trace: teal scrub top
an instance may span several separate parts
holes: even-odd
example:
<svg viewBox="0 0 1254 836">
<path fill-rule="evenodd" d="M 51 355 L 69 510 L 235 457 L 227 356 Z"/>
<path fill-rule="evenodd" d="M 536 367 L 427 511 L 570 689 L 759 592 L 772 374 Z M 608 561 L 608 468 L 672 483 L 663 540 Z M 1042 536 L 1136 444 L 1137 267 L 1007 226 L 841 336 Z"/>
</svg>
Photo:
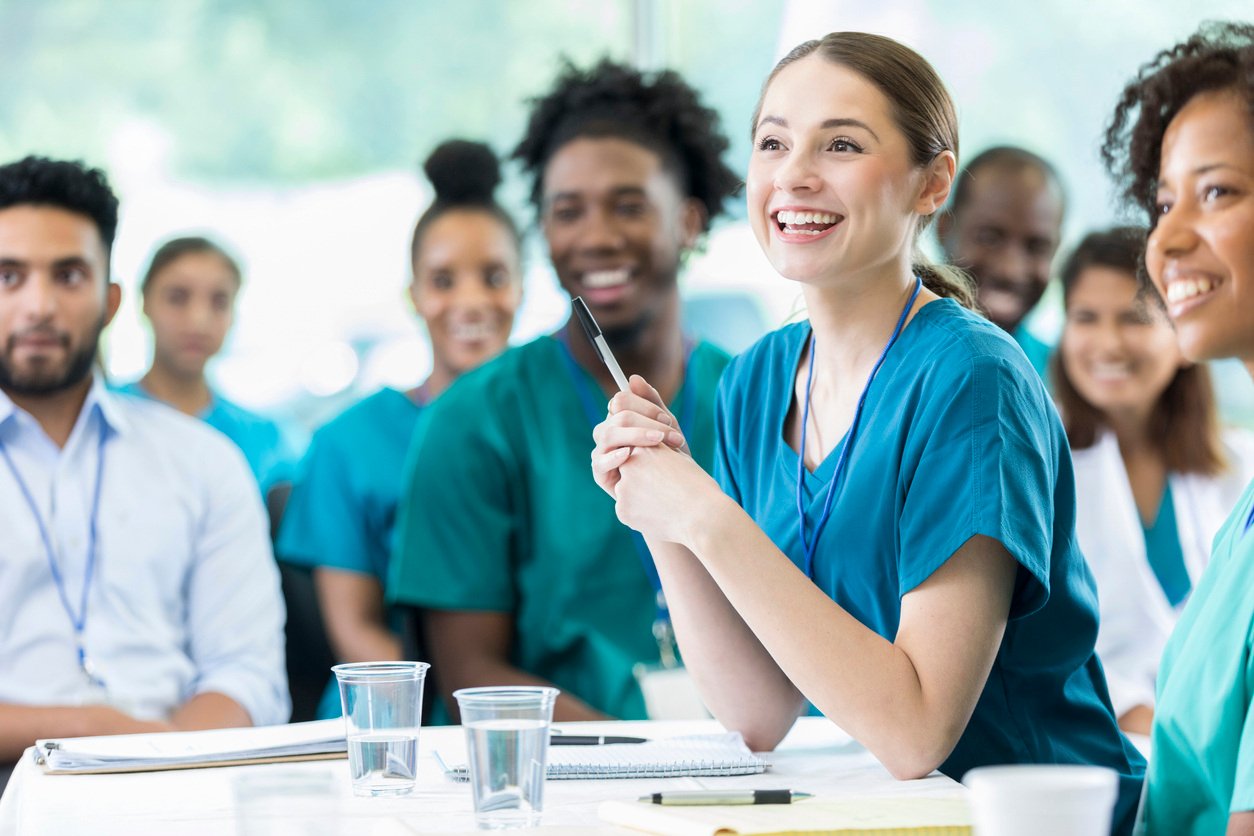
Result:
<svg viewBox="0 0 1254 836">
<path fill-rule="evenodd" d="M 222 397 L 214 392 L 209 406 L 197 417 L 230 438 L 241 450 L 264 496 L 276 483 L 291 481 L 304 445 L 297 432 L 270 419 L 246 409 Z M 158 400 L 144 388 L 139 380 L 117 387 L 116 391 L 153 400 Z"/>
<path fill-rule="evenodd" d="M 1148 526 L 1142 522 L 1147 559 L 1169 603 L 1174 607 L 1179 605 L 1187 596 L 1192 586 L 1178 532 L 1172 491 L 1169 480 L 1164 489 L 1162 499 L 1153 524 Z"/>
<path fill-rule="evenodd" d="M 1254 486 L 1252 482 L 1234 511 L 1215 537 L 1210 562 L 1196 585 L 1165 648 L 1158 675 L 1155 716 L 1152 731 L 1152 759 L 1148 770 L 1145 812 L 1146 834 L 1224 834 L 1230 813 L 1254 810 L 1254 529 L 1246 530 L 1254 504 Z"/>
<path fill-rule="evenodd" d="M 325 567 L 371 575 L 385 586 L 395 533 L 395 520 L 403 479 L 402 467 L 422 406 L 401 391 L 384 388 L 353 405 L 316 431 L 302 463 L 285 511 L 276 546 L 276 554 L 286 562 L 313 567 Z M 336 680 L 332 677 L 316 712 L 319 719 L 340 716 L 341 706 Z M 438 704 L 433 706 L 430 722 L 442 722 L 446 719 Z M 393 616 L 391 626 L 396 631 L 400 626 Z"/>
<path fill-rule="evenodd" d="M 631 670 L 636 663 L 659 663 L 659 651 L 651 629 L 657 612 L 654 591 L 631 531 L 617 520 L 613 500 L 593 482 L 590 467 L 593 424 L 584 401 L 592 392 L 602 416 L 608 398 L 589 374 L 574 364 L 559 340 L 546 336 L 510 350 L 463 376 L 426 410 L 413 441 L 398 521 L 398 549 L 392 564 L 388 595 L 403 603 L 435 609 L 512 613 L 515 626 L 510 660 L 516 667 L 545 679 L 604 713 L 626 719 L 644 719 L 646 707 Z M 701 342 L 692 351 L 676 405 L 691 404 L 691 415 L 673 405 L 696 461 L 709 470 L 713 453 L 714 393 L 728 355 Z"/>
<path fill-rule="evenodd" d="M 286 561 L 309 566 L 321 566 L 372 575 L 385 583 L 395 535 L 394 524 L 403 482 L 403 466 L 422 408 L 406 394 L 387 387 L 359 401 L 319 429 L 313 436 L 287 505 L 275 550 Z"/>
<path fill-rule="evenodd" d="M 1074 537 L 1075 491 L 1069 451 L 1062 426 L 1040 380 L 1004 331 L 945 298 L 923 306 L 900 335 L 871 386 L 828 521 L 820 533 L 811 577 L 825 593 L 870 629 L 892 641 L 898 629 L 902 597 L 925 581 L 974 534 L 998 540 L 1020 565 L 1003 642 L 969 723 L 941 770 L 957 780 L 975 766 L 1012 763 L 1087 763 L 1113 767 L 1122 777 L 1116 832 L 1130 830 L 1143 776 L 1144 760 L 1120 733 L 1094 649 L 1098 624 L 1095 584 Z M 729 366 L 719 392 L 715 474 L 726 492 L 739 502 L 777 546 L 804 572 L 796 497 L 798 454 L 785 442 L 785 423 L 793 398 L 795 377 L 811 332 L 807 322 L 770 334 Z M 804 473 L 802 491 L 811 538 L 845 437 L 813 473 Z"/>
</svg>

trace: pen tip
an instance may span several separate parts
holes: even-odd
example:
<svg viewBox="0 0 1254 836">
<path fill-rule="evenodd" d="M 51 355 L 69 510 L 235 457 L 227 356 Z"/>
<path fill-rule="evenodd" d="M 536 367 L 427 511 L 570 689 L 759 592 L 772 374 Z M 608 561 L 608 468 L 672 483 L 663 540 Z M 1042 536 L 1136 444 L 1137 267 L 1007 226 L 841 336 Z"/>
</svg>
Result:
<svg viewBox="0 0 1254 836">
<path fill-rule="evenodd" d="M 794 791 L 791 795 L 793 799 L 805 799 L 812 798 L 815 796 L 811 793 Z"/>
</svg>

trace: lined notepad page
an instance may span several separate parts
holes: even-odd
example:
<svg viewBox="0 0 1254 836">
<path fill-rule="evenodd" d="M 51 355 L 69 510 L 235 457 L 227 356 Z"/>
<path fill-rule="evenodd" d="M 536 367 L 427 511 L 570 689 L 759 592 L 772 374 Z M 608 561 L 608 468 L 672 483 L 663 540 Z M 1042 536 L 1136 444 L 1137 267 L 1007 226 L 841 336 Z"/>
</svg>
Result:
<svg viewBox="0 0 1254 836">
<path fill-rule="evenodd" d="M 696 776 L 726 776 L 756 774 L 765 771 L 769 761 L 750 752 L 739 733 L 713 734 L 653 740 L 645 743 L 590 746 L 549 746 L 546 775 L 548 779 L 622 778 L 654 778 Z M 441 757 L 446 773 L 456 780 L 468 780 L 467 764 L 449 764 Z"/>
<path fill-rule="evenodd" d="M 867 836 L 970 836 L 972 829 L 969 807 L 965 799 L 958 797 L 920 797 L 891 796 L 832 800 L 816 798 L 785 805 L 669 807 L 636 802 L 604 802 L 597 811 L 601 819 L 610 823 L 664 836 Z"/>
</svg>

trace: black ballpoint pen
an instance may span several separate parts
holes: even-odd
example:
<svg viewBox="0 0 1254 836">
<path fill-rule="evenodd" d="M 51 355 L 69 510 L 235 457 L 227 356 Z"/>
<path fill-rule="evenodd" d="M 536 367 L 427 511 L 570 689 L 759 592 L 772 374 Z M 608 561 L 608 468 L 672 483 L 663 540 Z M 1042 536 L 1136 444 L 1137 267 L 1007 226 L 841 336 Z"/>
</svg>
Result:
<svg viewBox="0 0 1254 836">
<path fill-rule="evenodd" d="M 789 804 L 796 800 L 811 798 L 812 794 L 787 790 L 700 790 L 696 791 L 675 791 L 655 793 L 650 796 L 641 796 L 638 801 L 656 804 L 673 806 L 723 805 Z"/>
<path fill-rule="evenodd" d="M 599 745 L 644 743 L 648 741 L 644 738 L 620 736 L 576 735 L 557 734 L 550 736 L 550 745 Z"/>
</svg>

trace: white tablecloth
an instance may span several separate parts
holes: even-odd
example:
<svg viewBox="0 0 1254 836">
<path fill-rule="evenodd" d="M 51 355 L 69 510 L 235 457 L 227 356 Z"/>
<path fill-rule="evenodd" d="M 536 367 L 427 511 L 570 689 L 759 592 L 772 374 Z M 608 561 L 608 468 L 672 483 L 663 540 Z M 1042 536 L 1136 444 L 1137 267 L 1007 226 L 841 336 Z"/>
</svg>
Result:
<svg viewBox="0 0 1254 836">
<path fill-rule="evenodd" d="M 17 767 L 0 802 L 0 834 L 126 834 L 298 834 L 369 836 L 418 833 L 469 833 L 475 830 L 469 785 L 447 781 L 431 753 L 464 757 L 464 735 L 459 727 L 424 728 L 420 740 L 418 785 L 412 795 L 398 798 L 354 798 L 345 760 L 107 775 L 46 775 L 27 757 Z M 824 718 L 802 718 L 777 751 L 771 754 L 772 767 L 765 774 L 740 777 L 554 781 L 546 784 L 543 826 L 533 832 L 622 834 L 632 832 L 599 824 L 596 807 L 608 799 L 631 800 L 654 791 L 724 787 L 785 788 L 836 798 L 876 795 L 955 795 L 966 791 L 939 773 L 918 781 L 896 782 L 876 760 Z M 722 731 L 713 721 L 690 723 L 611 723 L 561 724 L 572 733 L 621 734 L 653 737 Z"/>
</svg>

